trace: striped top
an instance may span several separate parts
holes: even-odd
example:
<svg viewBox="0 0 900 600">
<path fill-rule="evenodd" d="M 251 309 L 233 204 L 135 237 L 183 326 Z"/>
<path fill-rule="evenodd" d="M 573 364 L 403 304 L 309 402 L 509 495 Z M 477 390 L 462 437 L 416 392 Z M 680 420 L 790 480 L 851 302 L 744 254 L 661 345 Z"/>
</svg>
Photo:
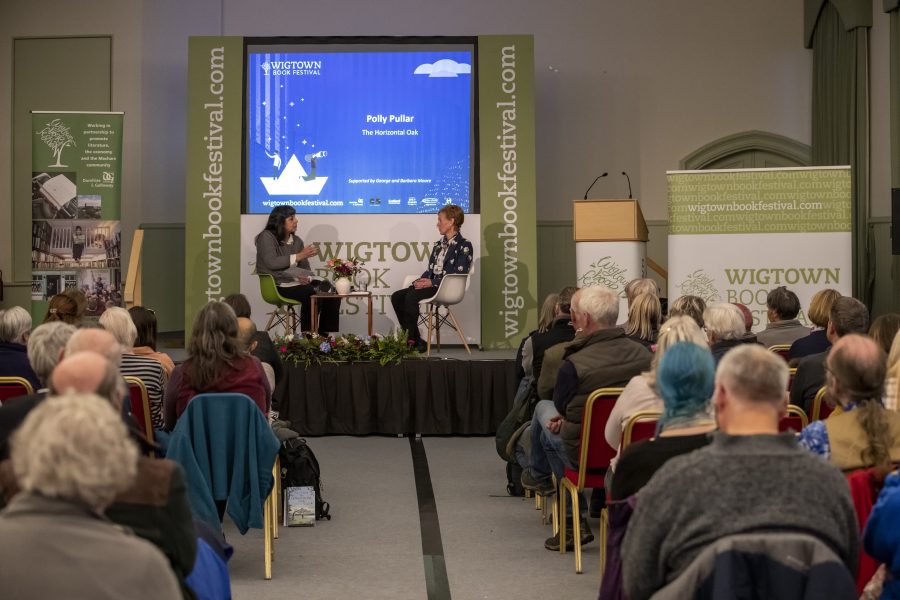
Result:
<svg viewBox="0 0 900 600">
<path fill-rule="evenodd" d="M 139 378 L 144 384 L 148 392 L 152 424 L 154 429 L 162 429 L 164 421 L 162 408 L 163 404 L 163 399 L 168 378 L 160 362 L 152 358 L 123 352 L 120 370 L 123 376 L 131 376 Z"/>
</svg>

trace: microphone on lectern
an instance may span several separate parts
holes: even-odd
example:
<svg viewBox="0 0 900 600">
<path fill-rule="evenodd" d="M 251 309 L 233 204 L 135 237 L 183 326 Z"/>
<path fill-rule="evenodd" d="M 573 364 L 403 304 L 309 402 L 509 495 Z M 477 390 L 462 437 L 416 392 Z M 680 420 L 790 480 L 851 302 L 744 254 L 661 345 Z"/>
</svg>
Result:
<svg viewBox="0 0 900 600">
<path fill-rule="evenodd" d="M 599 179 L 607 176 L 609 174 L 606 172 L 604 172 L 596 178 L 595 179 L 586 191 L 583 198 L 585 201 L 587 198 L 588 193 L 593 186 Z"/>
<path fill-rule="evenodd" d="M 631 185 L 630 178 L 626 172 L 622 170 L 622 175 L 626 177 L 628 185 L 629 193 L 628 197 L 629 199 L 633 199 L 632 193 L 632 189 Z"/>
</svg>

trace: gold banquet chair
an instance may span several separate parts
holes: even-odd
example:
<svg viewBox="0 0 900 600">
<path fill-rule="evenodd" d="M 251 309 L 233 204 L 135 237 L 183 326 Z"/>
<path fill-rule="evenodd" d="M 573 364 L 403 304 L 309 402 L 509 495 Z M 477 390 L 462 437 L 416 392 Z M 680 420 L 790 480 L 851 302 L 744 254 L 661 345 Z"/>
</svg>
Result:
<svg viewBox="0 0 900 600">
<path fill-rule="evenodd" d="M 29 381 L 21 377 L 13 376 L 0 377 L 0 405 L 4 401 L 10 398 L 26 395 L 31 395 L 35 392 Z"/>
</svg>

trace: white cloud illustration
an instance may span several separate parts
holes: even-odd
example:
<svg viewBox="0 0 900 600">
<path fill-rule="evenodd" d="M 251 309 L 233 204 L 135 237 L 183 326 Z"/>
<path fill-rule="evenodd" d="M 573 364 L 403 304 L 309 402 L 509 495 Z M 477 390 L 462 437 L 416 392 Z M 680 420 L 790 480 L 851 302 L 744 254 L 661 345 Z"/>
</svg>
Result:
<svg viewBox="0 0 900 600">
<path fill-rule="evenodd" d="M 442 59 L 431 64 L 425 63 L 418 66 L 413 73 L 416 75 L 427 75 L 430 77 L 456 77 L 460 74 L 471 74 L 471 65 L 464 63 L 458 63 L 451 59 Z"/>
</svg>

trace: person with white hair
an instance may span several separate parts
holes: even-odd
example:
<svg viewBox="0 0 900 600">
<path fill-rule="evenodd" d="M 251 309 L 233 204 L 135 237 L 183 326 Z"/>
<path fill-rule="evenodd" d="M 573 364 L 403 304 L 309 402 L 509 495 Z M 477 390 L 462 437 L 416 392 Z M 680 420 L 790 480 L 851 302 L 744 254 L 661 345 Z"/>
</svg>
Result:
<svg viewBox="0 0 900 600">
<path fill-rule="evenodd" d="M 51 373 L 60 361 L 67 343 L 76 330 L 73 325 L 58 321 L 42 324 L 33 330 L 27 344 L 27 354 L 30 363 L 41 384 L 39 391 L 48 387 Z"/>
<path fill-rule="evenodd" d="M 26 346 L 32 327 L 32 319 L 30 313 L 22 307 L 14 306 L 8 309 L 0 310 L 0 377 L 16 376 L 26 379 L 35 390 L 40 387 L 40 383 L 28 360 Z"/>
<path fill-rule="evenodd" d="M 531 463 L 522 473 L 522 486 L 548 496 L 556 492 L 550 475 L 555 475 L 558 481 L 562 480 L 565 468 L 577 469 L 580 453 L 582 418 L 588 396 L 596 389 L 610 387 L 623 387 L 632 378 L 650 367 L 652 355 L 644 346 L 627 338 L 623 329 L 616 326 L 619 310 L 619 298 L 610 290 L 600 286 L 580 289 L 572 298 L 571 311 L 572 320 L 580 334 L 566 346 L 564 359 L 558 373 L 552 400 L 541 400 L 536 406 L 532 423 L 532 440 Z M 585 521 L 580 526 L 582 545 L 593 540 L 593 536 Z M 561 543 L 559 534 L 546 540 L 545 548 L 558 551 Z M 574 535 L 569 534 L 564 542 L 567 547 L 574 548 Z M 583 509 L 587 503 L 581 501 L 578 508 Z"/>
<path fill-rule="evenodd" d="M 21 423 L 30 410 L 46 397 L 52 372 L 59 362 L 67 342 L 75 330 L 75 326 L 59 321 L 42 324 L 34 329 L 27 342 L 27 355 L 40 383 L 34 394 L 9 399 L 0 406 L 0 462 L 9 458 L 9 448 L 8 441 L 13 432 Z"/>
<path fill-rule="evenodd" d="M 106 400 L 90 394 L 48 398 L 31 412 L 12 439 L 12 469 L 21 490 L 0 515 L 0 587 L 4 598 L 66 598 L 72 600 L 88 600 L 128 598 L 132 600 L 173 600 L 182 598 L 178 583 L 165 557 L 157 548 L 105 519 L 102 514 L 119 493 L 132 485 L 137 472 L 138 452 L 119 416 Z M 51 565 L 51 575 L 35 565 Z"/>
<path fill-rule="evenodd" d="M 122 375 L 135 377 L 141 380 L 147 389 L 149 400 L 152 425 L 154 429 L 158 431 L 163 429 L 163 401 L 168 377 L 163 366 L 158 360 L 145 356 L 140 356 L 134 353 L 134 343 L 137 336 L 137 329 L 129 312 L 120 306 L 106 309 L 99 319 L 99 324 L 114 337 L 122 349 L 120 369 Z"/>
<path fill-rule="evenodd" d="M 711 351 L 716 364 L 720 363 L 721 358 L 731 349 L 744 343 L 753 342 L 752 338 L 747 338 L 744 317 L 740 309 L 733 304 L 718 301 L 707 306 L 703 313 L 703 317 Z"/>
</svg>

